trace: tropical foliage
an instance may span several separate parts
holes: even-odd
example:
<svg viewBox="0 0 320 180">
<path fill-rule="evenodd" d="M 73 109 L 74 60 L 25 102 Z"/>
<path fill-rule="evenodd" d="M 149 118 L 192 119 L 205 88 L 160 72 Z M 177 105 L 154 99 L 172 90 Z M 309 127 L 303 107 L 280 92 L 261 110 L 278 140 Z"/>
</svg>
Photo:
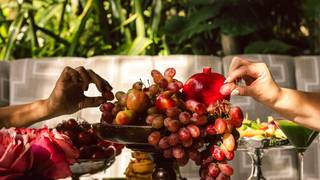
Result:
<svg viewBox="0 0 320 180">
<path fill-rule="evenodd" d="M 189 0 L 16 0 L 0 0 L 0 60 L 7 60 L 27 57 L 62 56 L 78 56 L 87 57 L 108 54 L 137 55 L 196 54 L 219 55 L 231 53 L 257 53 L 302 54 L 319 53 L 320 39 L 319 31 L 320 25 L 320 4 L 318 0 Z M 226 43 L 236 44 L 237 49 L 228 53 L 225 49 Z M 231 40 L 227 42 L 221 37 L 226 37 Z"/>
</svg>

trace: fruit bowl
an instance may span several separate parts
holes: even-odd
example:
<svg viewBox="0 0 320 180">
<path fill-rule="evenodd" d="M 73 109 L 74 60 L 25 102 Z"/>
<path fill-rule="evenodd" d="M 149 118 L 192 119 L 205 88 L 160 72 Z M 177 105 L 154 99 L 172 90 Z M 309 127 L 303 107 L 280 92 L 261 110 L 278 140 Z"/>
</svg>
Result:
<svg viewBox="0 0 320 180">
<path fill-rule="evenodd" d="M 147 140 L 150 133 L 153 132 L 153 128 L 151 126 L 147 126 L 127 125 L 119 125 L 104 123 L 105 124 L 98 123 L 97 124 L 93 124 L 93 129 L 94 127 L 95 131 L 100 138 L 109 140 L 118 143 L 126 145 L 132 144 L 137 145 L 148 145 L 148 140 Z"/>
<path fill-rule="evenodd" d="M 158 152 L 159 150 L 155 148 L 155 147 L 148 144 L 148 136 L 155 130 L 150 126 L 126 125 L 118 125 L 106 123 L 102 124 L 100 123 L 96 123 L 98 124 L 93 124 L 93 127 L 99 138 L 117 143 L 126 145 L 126 147 L 134 151 L 153 152 Z"/>
<path fill-rule="evenodd" d="M 105 159 L 79 159 L 77 162 L 70 166 L 70 168 L 72 172 L 72 179 L 75 180 L 79 179 L 80 176 L 86 174 L 94 174 L 107 169 L 108 168 L 115 162 L 115 155 Z"/>
</svg>

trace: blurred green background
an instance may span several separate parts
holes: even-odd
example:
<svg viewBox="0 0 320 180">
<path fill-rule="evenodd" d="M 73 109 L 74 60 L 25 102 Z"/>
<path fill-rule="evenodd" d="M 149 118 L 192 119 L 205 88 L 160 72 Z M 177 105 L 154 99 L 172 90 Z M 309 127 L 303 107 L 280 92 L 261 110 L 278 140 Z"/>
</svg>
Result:
<svg viewBox="0 0 320 180">
<path fill-rule="evenodd" d="M 29 57 L 74 56 L 88 57 L 98 55 L 157 55 L 180 54 L 215 55 L 221 56 L 231 54 L 258 53 L 288 54 L 293 55 L 320 54 L 320 0 L 162 0 L 30 0 L 0 0 L 0 60 L 8 60 Z"/>
</svg>

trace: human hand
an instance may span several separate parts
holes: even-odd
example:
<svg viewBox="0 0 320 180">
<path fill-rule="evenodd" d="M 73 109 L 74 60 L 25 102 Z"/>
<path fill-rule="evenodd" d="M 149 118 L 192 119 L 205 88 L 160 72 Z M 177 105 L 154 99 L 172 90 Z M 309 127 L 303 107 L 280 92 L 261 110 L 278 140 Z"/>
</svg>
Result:
<svg viewBox="0 0 320 180">
<path fill-rule="evenodd" d="M 55 87 L 47 100 L 47 106 L 49 117 L 53 117 L 66 114 L 70 114 L 75 112 L 83 108 L 92 107 L 98 106 L 108 100 L 112 100 L 114 97 L 112 91 L 111 93 L 112 88 L 109 83 L 98 75 L 92 70 L 88 70 L 81 66 L 74 69 L 69 67 L 65 67 L 59 78 L 56 83 Z M 102 93 L 102 96 L 94 97 L 88 97 L 84 95 L 84 91 L 88 90 L 89 83 L 94 83 L 99 91 Z"/>
<path fill-rule="evenodd" d="M 220 90 L 221 93 L 226 95 L 229 94 L 233 95 L 250 96 L 256 100 L 264 104 L 268 105 L 272 105 L 277 99 L 280 93 L 281 89 L 274 81 L 270 72 L 268 68 L 265 63 L 256 62 L 252 62 L 246 59 L 238 57 L 233 57 L 229 70 L 229 72 L 224 84 Z M 246 86 L 238 86 L 236 82 L 242 79 L 245 81 Z"/>
</svg>

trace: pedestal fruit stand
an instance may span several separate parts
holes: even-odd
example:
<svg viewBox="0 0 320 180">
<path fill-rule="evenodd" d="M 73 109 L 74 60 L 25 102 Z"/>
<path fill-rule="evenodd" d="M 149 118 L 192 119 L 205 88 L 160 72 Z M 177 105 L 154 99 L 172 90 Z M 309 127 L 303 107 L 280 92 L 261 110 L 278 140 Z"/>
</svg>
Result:
<svg viewBox="0 0 320 180">
<path fill-rule="evenodd" d="M 154 83 L 147 86 L 142 82 L 135 82 L 132 87 L 128 92 L 119 91 L 115 94 L 116 98 L 115 102 L 108 102 L 101 105 L 100 109 L 102 112 L 101 119 L 101 123 L 95 124 L 94 127 L 99 137 L 109 140 L 124 144 L 131 149 L 150 153 L 154 160 L 155 166 L 153 173 L 153 179 L 176 179 L 177 176 L 173 169 L 175 165 L 184 166 L 191 158 L 199 167 L 199 176 L 203 179 L 229 179 L 233 172 L 232 167 L 226 162 L 232 160 L 237 146 L 237 141 L 239 134 L 236 128 L 241 127 L 243 116 L 241 108 L 232 106 L 229 102 L 230 89 L 221 87 L 224 83 L 224 77 L 217 73 L 211 72 L 211 68 L 205 67 L 202 72 L 192 76 L 184 83 L 174 78 L 176 72 L 174 68 L 167 68 L 163 74 L 156 70 L 151 71 Z"/>
</svg>

